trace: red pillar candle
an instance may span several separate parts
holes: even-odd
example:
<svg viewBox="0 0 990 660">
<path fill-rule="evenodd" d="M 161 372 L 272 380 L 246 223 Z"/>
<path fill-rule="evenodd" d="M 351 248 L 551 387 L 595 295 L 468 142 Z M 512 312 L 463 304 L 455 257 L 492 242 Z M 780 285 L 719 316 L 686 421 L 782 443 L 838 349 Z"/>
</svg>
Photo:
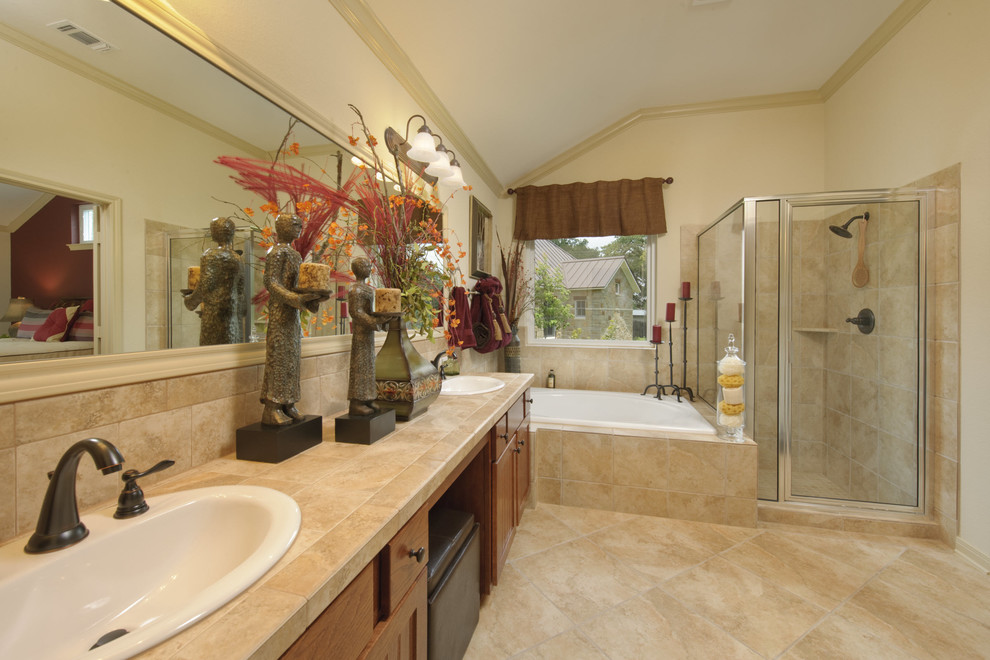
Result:
<svg viewBox="0 0 990 660">
<path fill-rule="evenodd" d="M 675 314 L 676 304 L 672 302 L 666 304 L 666 316 L 665 320 L 668 322 L 673 322 L 675 319 Z"/>
<path fill-rule="evenodd" d="M 662 325 L 652 325 L 652 343 L 662 343 Z"/>
<path fill-rule="evenodd" d="M 348 302 L 340 302 L 340 317 L 344 318 L 348 317 Z"/>
<path fill-rule="evenodd" d="M 691 297 L 690 292 L 691 286 L 690 282 L 683 282 L 682 284 L 681 299 L 690 299 Z"/>
</svg>

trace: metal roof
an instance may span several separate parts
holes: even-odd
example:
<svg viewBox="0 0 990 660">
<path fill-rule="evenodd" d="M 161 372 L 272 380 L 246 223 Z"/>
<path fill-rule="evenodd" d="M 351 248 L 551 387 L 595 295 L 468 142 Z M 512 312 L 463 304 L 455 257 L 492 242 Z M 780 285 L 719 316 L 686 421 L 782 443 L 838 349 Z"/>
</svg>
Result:
<svg viewBox="0 0 990 660">
<path fill-rule="evenodd" d="M 624 271 L 623 275 L 636 293 L 640 290 L 623 257 L 603 257 L 583 259 L 577 259 L 549 240 L 535 240 L 534 245 L 536 263 L 544 262 L 562 272 L 564 287 L 571 290 L 584 289 L 602 289 L 612 282 L 619 271 Z"/>
</svg>

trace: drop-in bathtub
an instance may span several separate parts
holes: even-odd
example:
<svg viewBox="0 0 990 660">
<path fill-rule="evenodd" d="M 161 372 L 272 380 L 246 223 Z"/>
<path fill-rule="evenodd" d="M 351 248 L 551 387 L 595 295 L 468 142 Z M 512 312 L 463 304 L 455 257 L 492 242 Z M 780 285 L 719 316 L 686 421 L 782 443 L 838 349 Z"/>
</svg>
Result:
<svg viewBox="0 0 990 660">
<path fill-rule="evenodd" d="M 619 429 L 674 433 L 715 435 L 715 430 L 684 397 L 679 403 L 673 394 L 658 400 L 655 396 L 643 396 L 638 394 L 564 389 L 532 388 L 532 422 L 536 427 L 564 426 L 571 428 L 582 427 L 591 432 L 601 432 L 610 429 Z"/>
<path fill-rule="evenodd" d="M 631 393 L 533 388 L 531 412 L 532 447 L 537 502 L 752 527 L 756 524 L 757 501 L 756 492 L 757 457 L 756 444 L 749 438 L 740 443 L 722 439 L 690 402 L 665 395 L 662 399 Z"/>
</svg>

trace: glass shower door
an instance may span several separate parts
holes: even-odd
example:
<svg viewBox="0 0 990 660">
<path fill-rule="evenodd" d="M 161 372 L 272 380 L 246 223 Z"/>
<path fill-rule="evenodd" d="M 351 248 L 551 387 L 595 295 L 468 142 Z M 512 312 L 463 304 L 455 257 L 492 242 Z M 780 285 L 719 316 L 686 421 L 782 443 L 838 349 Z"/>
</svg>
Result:
<svg viewBox="0 0 990 660">
<path fill-rule="evenodd" d="M 789 291 L 788 304 L 781 307 L 781 336 L 788 337 L 788 379 L 781 389 L 781 405 L 788 413 L 780 425 L 785 439 L 783 485 L 787 500 L 853 501 L 880 508 L 921 507 L 923 475 L 924 385 L 924 270 L 922 199 L 869 200 L 827 199 L 791 200 L 785 201 L 786 247 L 781 250 L 781 291 Z"/>
</svg>

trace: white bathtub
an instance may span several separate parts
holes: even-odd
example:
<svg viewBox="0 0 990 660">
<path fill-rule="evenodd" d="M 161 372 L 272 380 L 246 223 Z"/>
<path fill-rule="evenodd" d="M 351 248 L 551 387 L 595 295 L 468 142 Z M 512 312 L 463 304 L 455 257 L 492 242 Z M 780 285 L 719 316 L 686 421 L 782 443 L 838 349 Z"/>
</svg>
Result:
<svg viewBox="0 0 990 660">
<path fill-rule="evenodd" d="M 715 430 L 685 398 L 678 402 L 672 394 L 659 400 L 654 396 L 642 396 L 638 394 L 564 389 L 532 388 L 531 420 L 535 427 L 579 427 L 593 433 L 597 429 L 621 429 L 715 435 Z"/>
</svg>

